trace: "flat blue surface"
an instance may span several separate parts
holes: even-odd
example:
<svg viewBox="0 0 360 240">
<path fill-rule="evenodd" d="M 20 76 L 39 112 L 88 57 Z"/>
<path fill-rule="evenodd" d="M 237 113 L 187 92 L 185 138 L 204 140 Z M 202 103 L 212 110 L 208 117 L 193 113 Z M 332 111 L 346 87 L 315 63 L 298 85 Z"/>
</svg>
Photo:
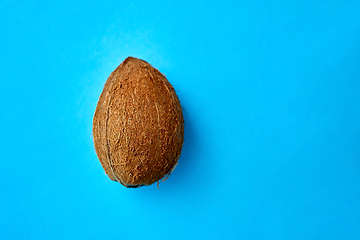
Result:
<svg viewBox="0 0 360 240">
<path fill-rule="evenodd" d="M 0 5 L 0 203 L 0 239 L 287 239 L 360 239 L 360 1 L 354 1 L 161 1 L 29 1 L 1 0 Z M 154 185 L 131 190 L 109 180 L 95 155 L 92 138 L 92 120 L 97 101 L 107 77 L 129 55 L 146 60 L 165 74 L 176 90 L 184 108 L 185 126 L 185 142 L 179 164 L 168 180 L 160 184 L 160 190 Z"/>
</svg>

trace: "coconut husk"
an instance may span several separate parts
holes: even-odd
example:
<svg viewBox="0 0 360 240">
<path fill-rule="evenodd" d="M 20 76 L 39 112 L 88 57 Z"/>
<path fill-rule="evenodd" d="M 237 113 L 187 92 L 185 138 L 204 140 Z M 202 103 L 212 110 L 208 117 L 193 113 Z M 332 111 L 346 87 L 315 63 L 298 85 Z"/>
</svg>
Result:
<svg viewBox="0 0 360 240">
<path fill-rule="evenodd" d="M 151 184 L 170 174 L 177 163 L 182 149 L 184 133 L 184 122 L 180 103 L 174 89 L 163 74 L 146 62 L 137 58 L 127 57 L 111 74 L 107 80 L 98 102 L 93 121 L 93 133 L 95 150 L 103 168 L 111 180 L 116 181 L 127 187 L 137 187 Z"/>
</svg>

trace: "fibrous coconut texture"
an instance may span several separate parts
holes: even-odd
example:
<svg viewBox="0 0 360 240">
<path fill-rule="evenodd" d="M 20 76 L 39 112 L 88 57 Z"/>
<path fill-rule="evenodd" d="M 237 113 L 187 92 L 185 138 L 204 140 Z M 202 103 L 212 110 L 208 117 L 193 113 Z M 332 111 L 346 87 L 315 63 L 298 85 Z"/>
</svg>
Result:
<svg viewBox="0 0 360 240">
<path fill-rule="evenodd" d="M 111 74 L 107 80 L 97 105 L 93 121 L 93 133 L 95 150 L 103 168 L 111 180 L 116 181 L 127 187 L 138 187 L 151 184 L 170 174 L 176 165 L 182 149 L 184 133 L 184 122 L 180 103 L 174 89 L 165 76 L 145 61 L 128 56 Z"/>
</svg>

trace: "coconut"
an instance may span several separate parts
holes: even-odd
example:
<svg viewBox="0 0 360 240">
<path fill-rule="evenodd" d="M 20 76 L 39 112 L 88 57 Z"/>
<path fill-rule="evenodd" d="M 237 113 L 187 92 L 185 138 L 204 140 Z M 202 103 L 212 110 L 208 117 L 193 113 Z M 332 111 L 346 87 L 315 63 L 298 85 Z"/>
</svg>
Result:
<svg viewBox="0 0 360 240">
<path fill-rule="evenodd" d="M 164 75 L 145 61 L 132 57 L 128 57 L 112 72 L 106 82 L 97 104 L 93 120 L 93 134 L 95 150 L 102 166 L 111 180 L 116 181 L 127 187 L 137 187 L 150 185 L 169 175 L 177 164 L 182 148 L 184 137 L 184 122 L 180 103 L 173 87 L 168 81 Z"/>
</svg>

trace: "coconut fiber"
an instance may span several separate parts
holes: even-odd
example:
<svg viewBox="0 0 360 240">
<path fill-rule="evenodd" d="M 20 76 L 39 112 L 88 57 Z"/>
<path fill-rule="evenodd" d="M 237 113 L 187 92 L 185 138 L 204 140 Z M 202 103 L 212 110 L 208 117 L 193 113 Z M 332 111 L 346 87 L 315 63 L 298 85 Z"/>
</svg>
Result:
<svg viewBox="0 0 360 240">
<path fill-rule="evenodd" d="M 103 168 L 111 180 L 116 181 L 127 187 L 138 187 L 152 184 L 170 174 L 176 165 L 182 149 L 184 132 L 184 122 L 180 103 L 174 89 L 163 74 L 146 62 L 137 58 L 127 57 L 111 74 L 107 80 L 98 102 L 93 121 L 93 133 L 95 150 Z"/>
</svg>

